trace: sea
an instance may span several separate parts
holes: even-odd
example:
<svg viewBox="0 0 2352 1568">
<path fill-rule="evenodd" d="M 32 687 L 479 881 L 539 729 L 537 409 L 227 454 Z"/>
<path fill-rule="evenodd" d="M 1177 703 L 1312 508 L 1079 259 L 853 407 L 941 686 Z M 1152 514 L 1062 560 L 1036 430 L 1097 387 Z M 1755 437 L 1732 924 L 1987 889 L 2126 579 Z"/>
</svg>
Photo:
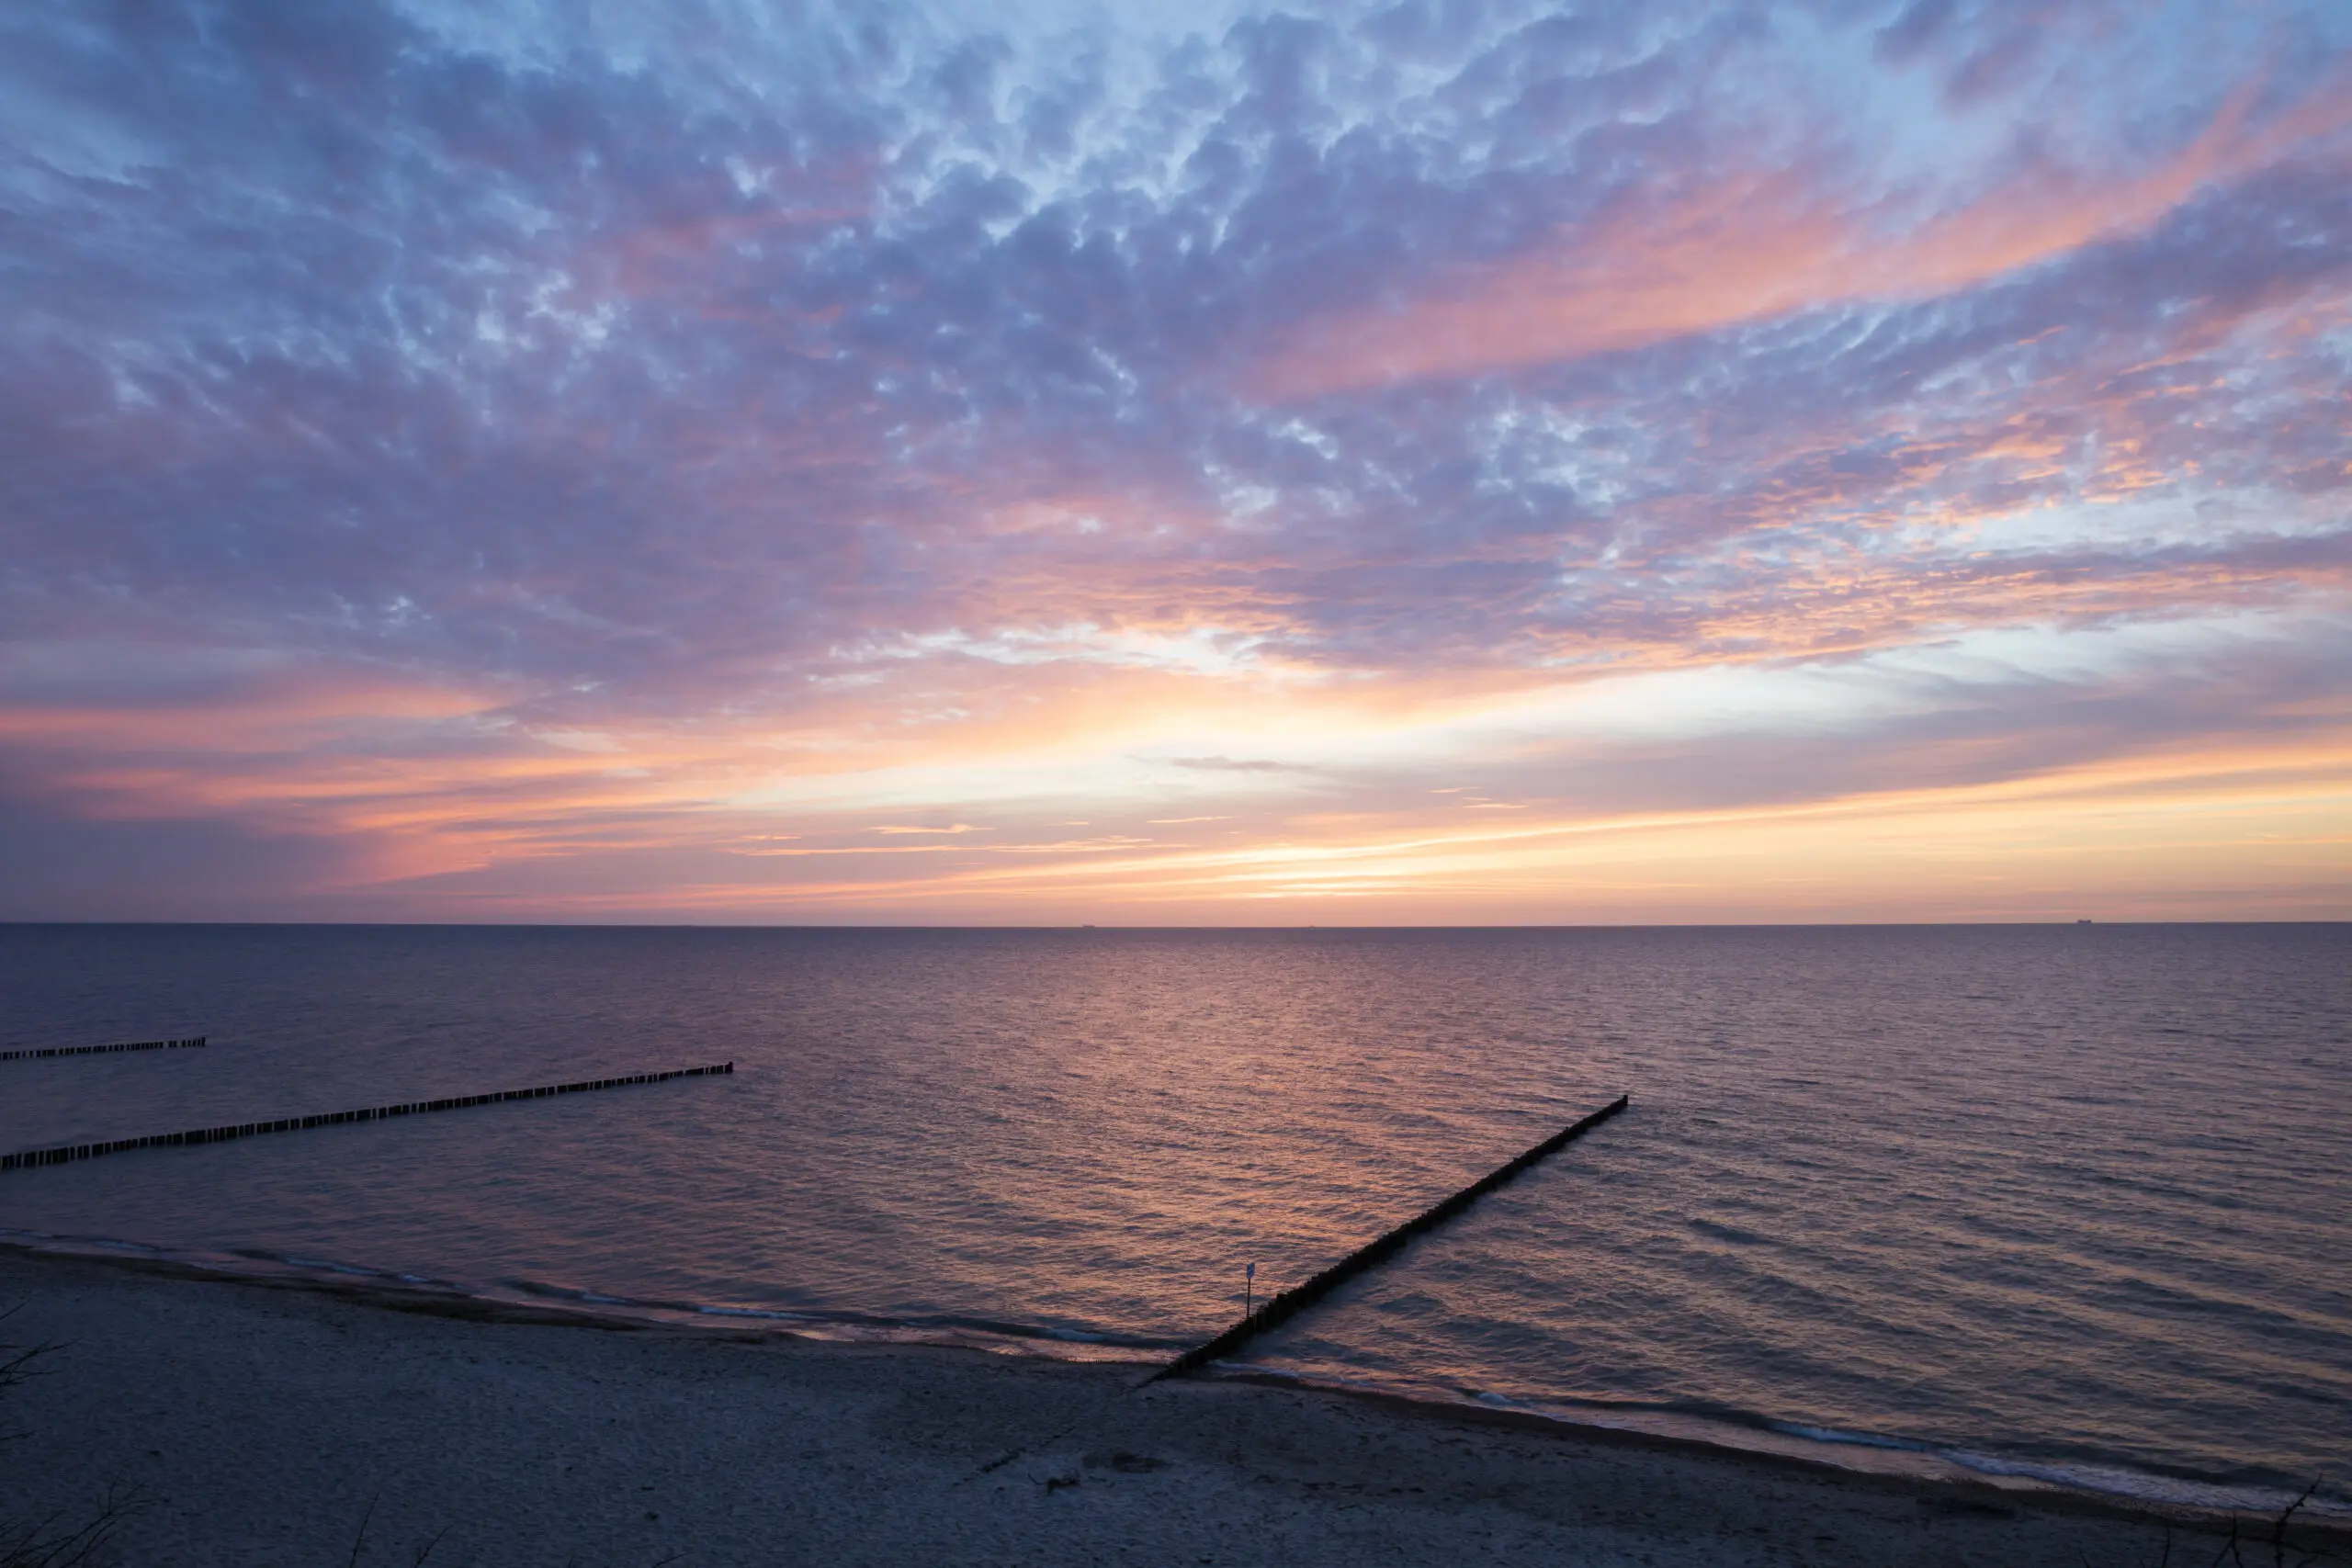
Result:
<svg viewBox="0 0 2352 1568">
<path fill-rule="evenodd" d="M 204 1048 L 0 1061 L 0 1152 L 731 1061 L 734 1073 L 0 1173 L 0 1242 L 562 1305 L 589 1313 L 1147 1363 L 1169 1358 L 1621 1093 L 1631 1108 L 1211 1371 L 1297 1381 L 1883 1468 L 2273 1513 L 2318 1480 L 2312 1510 L 2352 1512 L 2352 925 L 2071 925 L 1694 929 L 1009 930 L 0 925 L 0 1052 L 203 1034 Z"/>
</svg>

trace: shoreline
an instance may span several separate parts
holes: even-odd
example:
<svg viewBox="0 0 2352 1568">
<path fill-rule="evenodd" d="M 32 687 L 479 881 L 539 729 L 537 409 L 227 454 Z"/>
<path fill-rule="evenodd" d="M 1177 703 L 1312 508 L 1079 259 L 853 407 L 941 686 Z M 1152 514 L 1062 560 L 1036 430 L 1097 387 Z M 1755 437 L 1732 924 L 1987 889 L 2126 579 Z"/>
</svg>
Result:
<svg viewBox="0 0 2352 1568">
<path fill-rule="evenodd" d="M 836 1338 L 766 1319 L 636 1320 L 575 1303 L 512 1302 L 371 1280 L 230 1271 L 168 1258 L 0 1243 L 0 1301 L 37 1303 L 62 1288 L 106 1303 L 130 1334 L 143 1336 L 150 1319 L 172 1318 L 187 1331 L 139 1350 L 163 1366 L 140 1375 L 158 1386 L 208 1383 L 217 1375 L 221 1327 L 335 1315 L 343 1337 L 372 1346 L 390 1387 L 405 1382 L 411 1323 L 432 1323 L 424 1336 L 482 1336 L 504 1348 L 525 1342 L 542 1362 L 593 1361 L 640 1353 L 603 1347 L 662 1347 L 658 1356 L 749 1351 L 799 1369 L 859 1367 L 900 1400 L 944 1397 L 971 1382 L 1011 1379 L 1050 1413 L 1035 1432 L 976 1461 L 974 1474 L 1054 1469 L 1039 1482 L 1048 1497 L 1090 1477 L 1086 1457 L 1058 1454 L 1056 1427 L 1136 1426 L 1136 1444 L 1158 1417 L 1147 1406 L 1231 1404 L 1246 1409 L 1278 1453 L 1295 1449 L 1286 1427 L 1365 1429 L 1420 1457 L 1374 1465 L 1350 1482 L 1301 1482 L 1308 1492 L 1289 1501 L 1317 1516 L 1317 1485 L 1414 1492 L 1428 1461 L 1484 1453 L 1494 1468 L 1574 1473 L 1595 1467 L 1636 1472 L 1633 1491 L 1696 1488 L 1747 1517 L 1731 1538 L 1804 1538 L 1808 1512 L 1779 1495 L 1792 1488 L 1844 1513 L 1896 1508 L 1902 1517 L 1864 1555 L 1843 1559 L 1811 1540 L 1803 1562 L 1903 1562 L 1914 1530 L 1938 1537 L 1939 1563 L 1953 1532 L 2069 1536 L 2062 1558 L 2129 1564 L 2159 1561 L 2148 1545 L 2167 1531 L 2222 1541 L 2230 1515 L 2083 1491 L 2030 1479 L 1883 1469 L 1500 1408 L 1236 1371 L 1158 1386 L 1165 1397 L 1136 1398 L 1141 1374 L 1158 1360 L 1012 1352 L 1006 1347 L 938 1340 Z M 1264 1514 L 1266 1498 L 1231 1495 L 1279 1477 L 1241 1465 L 1199 1479 L 1219 1508 Z M 2352 1526 L 2336 1517 L 2297 1516 L 2294 1540 L 2340 1553 L 2352 1551 Z M 2241 1540 L 2268 1541 L 2269 1519 L 2239 1513 Z M 729 1394 L 756 1407 L 756 1388 Z M 951 1499 L 941 1520 L 965 1507 Z M 66 1333 L 90 1345 L 105 1337 Z"/>
<path fill-rule="evenodd" d="M 660 1331 L 731 1338 L 774 1335 L 818 1345 L 957 1349 L 1154 1371 L 1170 1361 L 1186 1345 L 1038 1331 L 959 1319 L 925 1323 L 827 1314 L 642 1301 L 585 1292 L 487 1292 L 455 1283 L 346 1264 L 300 1260 L 265 1254 L 189 1255 L 119 1240 L 0 1233 L 0 1254 L 78 1259 L 188 1280 L 315 1292 L 370 1306 L 470 1321 Z M 1590 1440 L 1789 1464 L 1866 1479 L 2041 1498 L 2073 1498 L 2093 1512 L 2226 1529 L 2230 1518 L 2263 1517 L 2294 1497 L 2292 1489 L 2235 1506 L 2085 1483 L 2047 1474 L 2061 1463 L 1981 1470 L 1938 1450 L 1861 1435 L 1849 1440 L 1816 1438 L 1723 1416 L 1636 1406 L 1580 1416 L 1521 1404 L 1491 1403 L 1357 1381 L 1218 1362 L 1189 1375 L 1196 1379 L 1315 1392 L 1438 1418 L 1584 1437 Z M 2297 1516 L 2352 1534 L 2352 1511 L 2312 1499 Z M 2135 1481 L 2175 1483 L 2181 1491 L 2221 1490 L 2220 1484 L 2132 1471 Z"/>
</svg>

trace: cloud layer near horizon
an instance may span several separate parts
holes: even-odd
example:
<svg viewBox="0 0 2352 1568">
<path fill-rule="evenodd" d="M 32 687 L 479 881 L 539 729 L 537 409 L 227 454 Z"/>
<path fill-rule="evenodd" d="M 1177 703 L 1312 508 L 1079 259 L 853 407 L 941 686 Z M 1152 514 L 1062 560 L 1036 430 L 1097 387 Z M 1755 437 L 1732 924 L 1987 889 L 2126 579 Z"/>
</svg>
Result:
<svg viewBox="0 0 2352 1568">
<path fill-rule="evenodd" d="M 1906 6 L 1237 7 L 1213 25 L 1132 11 L 765 6 L 99 6 L 21 11 L 0 35 L 0 917 L 1530 919 L 2352 913 L 2352 23 L 2339 8 L 1918 3 Z"/>
</svg>

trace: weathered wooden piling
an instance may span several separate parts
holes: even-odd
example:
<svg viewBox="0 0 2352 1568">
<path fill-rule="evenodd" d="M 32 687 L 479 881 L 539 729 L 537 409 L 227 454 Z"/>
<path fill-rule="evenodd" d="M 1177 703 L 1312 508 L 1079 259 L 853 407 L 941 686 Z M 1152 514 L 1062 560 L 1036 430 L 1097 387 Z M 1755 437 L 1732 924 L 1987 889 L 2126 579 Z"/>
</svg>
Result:
<svg viewBox="0 0 2352 1568">
<path fill-rule="evenodd" d="M 158 1050 L 200 1048 L 207 1044 L 207 1036 L 199 1035 L 195 1037 L 84 1046 L 28 1049 L 0 1051 L 0 1062 L 26 1059 L 62 1057 Z"/>
<path fill-rule="evenodd" d="M 1148 1382 L 1182 1375 L 1227 1355 L 1251 1338 L 1282 1324 L 1344 1282 L 1399 1251 L 1409 1240 L 1463 1212 L 1478 1198 L 1500 1187 L 1593 1127 L 1627 1109 L 1630 1096 L 1620 1098 L 1525 1151 L 1503 1166 L 1399 1225 L 1295 1287 L 1271 1298 L 1266 1304 L 1207 1342 L 1185 1352 L 1145 1380 Z"/>
<path fill-rule="evenodd" d="M 65 1163 L 146 1148 L 209 1144 L 263 1134 L 466 1108 L 500 1102 L 662 1082 L 682 1077 L 732 1074 L 733 1062 L 723 1064 L 326 1113 L 0 1155 L 0 1171 Z"/>
</svg>

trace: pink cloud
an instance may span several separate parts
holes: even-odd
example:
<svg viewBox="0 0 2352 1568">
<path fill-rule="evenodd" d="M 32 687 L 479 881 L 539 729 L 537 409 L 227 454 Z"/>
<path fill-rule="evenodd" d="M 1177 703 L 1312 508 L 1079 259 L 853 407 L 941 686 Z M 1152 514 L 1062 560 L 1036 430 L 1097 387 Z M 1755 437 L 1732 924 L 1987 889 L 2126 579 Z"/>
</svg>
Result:
<svg viewBox="0 0 2352 1568">
<path fill-rule="evenodd" d="M 1939 297 L 2154 224 L 2203 186 L 2250 173 L 2290 150 L 2352 125 L 2352 96 L 2324 92 L 2259 128 L 2246 124 L 2259 85 L 2233 93 L 2191 143 L 2150 170 L 2122 179 L 2043 163 L 1959 209 L 1910 221 L 1899 196 L 1856 202 L 1824 188 L 1816 173 L 1800 168 L 1757 168 L 1661 183 L 1590 221 L 1558 231 L 1542 249 L 1472 270 L 1406 304 L 1315 321 L 1290 339 L 1254 376 L 1254 390 L 1278 400 L 1309 398 L 1429 378 L 1460 378 L 1633 348 L 1778 317 L 1809 308 L 1861 300 L 1910 301 Z"/>
</svg>

